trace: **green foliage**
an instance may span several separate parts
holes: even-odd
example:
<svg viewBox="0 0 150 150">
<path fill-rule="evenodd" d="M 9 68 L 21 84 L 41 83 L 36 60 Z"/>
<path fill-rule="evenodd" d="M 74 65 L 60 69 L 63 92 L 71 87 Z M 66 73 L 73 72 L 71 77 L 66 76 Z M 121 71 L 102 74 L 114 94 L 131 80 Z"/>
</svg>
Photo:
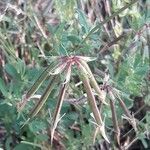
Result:
<svg viewBox="0 0 150 150">
<path fill-rule="evenodd" d="M 128 56 L 128 57 L 120 67 L 121 68 L 117 76 L 117 81 L 120 87 L 121 86 L 123 91 L 124 88 L 124 92 L 129 93 L 133 95 L 137 95 L 140 96 L 142 95 L 142 91 L 141 90 L 144 84 L 144 79 L 147 73 L 149 66 L 148 62 L 144 61 L 142 57 L 138 54 L 134 54 L 136 55 Z"/>
<path fill-rule="evenodd" d="M 72 134 L 74 133 L 70 132 L 66 135 L 70 136 L 68 137 L 69 139 L 67 143 L 67 149 L 70 150 L 68 149 L 76 150 L 74 149 L 79 149 L 83 148 L 84 149 L 89 148 L 89 146 L 91 146 L 93 142 L 93 135 L 94 137 L 93 133 L 93 129 L 92 125 L 83 124 L 81 127 L 82 131 L 82 137 L 80 133 L 75 133 L 77 134 L 76 136 L 78 137 L 74 138 L 73 139 Z"/>
<path fill-rule="evenodd" d="M 129 110 L 134 104 L 132 97 L 141 97 L 146 106 L 150 107 L 149 96 L 149 77 L 148 79 L 150 55 L 149 48 L 149 28 L 143 31 L 145 22 L 149 26 L 149 16 L 147 9 L 140 11 L 138 5 L 134 4 L 118 14 L 119 21 L 110 32 L 111 37 L 107 36 L 105 29 L 97 23 L 97 19 L 92 25 L 90 18 L 82 8 L 78 6 L 78 2 L 74 0 L 54 0 L 54 16 L 59 15 L 55 18 L 60 19 L 57 25 L 51 25 L 49 21 L 42 23 L 41 15 L 46 20 L 48 16 L 45 16 L 39 12 L 36 15 L 36 10 L 30 10 L 31 4 L 26 3 L 28 12 L 24 11 L 26 20 L 22 21 L 18 15 L 15 19 L 12 14 L 16 12 L 14 8 L 14 12 L 6 13 L 0 20 L 0 101 L 0 127 L 3 126 L 5 133 L 4 140 L 0 140 L 0 145 L 4 146 L 6 150 L 14 149 L 15 150 L 28 150 L 46 149 L 50 149 L 50 131 L 53 120 L 52 116 L 54 113 L 58 98 L 60 86 L 63 85 L 63 81 L 66 77 L 64 73 L 60 73 L 60 78 L 54 82 L 53 88 L 50 94 L 44 103 L 42 108 L 35 117 L 28 120 L 29 113 L 38 102 L 52 78 L 47 75 L 41 86 L 31 98 L 22 112 L 18 113 L 17 105 L 23 98 L 22 96 L 28 91 L 45 69 L 53 60 L 53 56 L 74 56 L 79 55 L 84 56 L 97 57 L 96 61 L 90 63 L 90 67 L 99 85 L 103 82 L 103 74 L 108 71 L 110 75 L 110 86 L 119 90 L 126 106 Z M 93 144 L 95 130 L 95 126 L 90 107 L 87 104 L 87 99 L 78 103 L 78 99 L 85 95 L 85 89 L 82 84 L 77 85 L 80 81 L 78 75 L 77 67 L 73 67 L 71 79 L 69 86 L 69 90 L 67 90 L 65 100 L 62 106 L 59 118 L 58 126 L 55 132 L 55 142 L 59 144 L 63 143 L 68 150 L 87 149 Z M 146 112 L 143 120 L 139 120 L 138 127 L 135 138 L 139 139 L 142 143 L 145 149 L 150 147 L 147 135 L 150 129 L 150 114 Z M 108 131 L 113 130 L 113 124 L 110 107 L 109 105 L 102 108 L 102 118 L 106 125 L 107 134 L 114 146 L 116 142 L 112 137 L 113 133 Z M 112 13 L 115 13 L 127 4 L 131 4 L 129 0 L 112 0 Z M 125 114 L 120 106 L 118 101 L 115 101 L 115 108 L 117 113 L 117 117 L 120 127 L 125 125 L 121 117 Z M 128 29 L 131 30 L 127 35 L 109 47 L 109 44 L 112 39 L 118 37 Z M 39 27 L 34 18 L 34 14 L 39 19 L 42 28 L 48 36 L 44 38 Z M 105 46 L 109 48 L 105 50 L 105 53 L 101 53 L 101 49 Z M 102 138 L 98 135 L 97 140 L 102 142 Z M 70 98 L 77 99 L 75 102 L 71 102 Z M 137 45 L 132 48 L 128 45 L 133 44 Z M 102 75 L 96 72 L 96 69 L 101 71 Z M 109 103 L 109 96 L 105 100 Z M 137 41 L 135 37 L 140 37 Z M 97 29 L 92 31 L 93 27 Z M 105 18 L 109 21 L 109 17 Z M 105 23 L 101 25 L 107 25 Z M 81 4 L 85 2 L 84 0 Z"/>
<path fill-rule="evenodd" d="M 78 16 L 78 20 L 81 27 L 82 31 L 84 34 L 88 34 L 90 26 L 89 28 L 89 25 L 87 21 L 87 17 L 86 19 L 85 13 L 80 10 L 77 10 Z"/>
<path fill-rule="evenodd" d="M 4 97 L 5 95 L 5 97 L 9 95 L 7 95 L 8 93 L 7 88 L 3 80 L 2 79 L 1 77 L 0 80 L 0 89 Z"/>
<path fill-rule="evenodd" d="M 62 1 L 58 0 L 55 0 L 55 6 L 57 10 L 62 21 L 69 21 L 73 18 L 74 14 L 74 13 L 75 8 L 74 10 L 76 2 L 75 0 L 60 0 Z"/>
</svg>

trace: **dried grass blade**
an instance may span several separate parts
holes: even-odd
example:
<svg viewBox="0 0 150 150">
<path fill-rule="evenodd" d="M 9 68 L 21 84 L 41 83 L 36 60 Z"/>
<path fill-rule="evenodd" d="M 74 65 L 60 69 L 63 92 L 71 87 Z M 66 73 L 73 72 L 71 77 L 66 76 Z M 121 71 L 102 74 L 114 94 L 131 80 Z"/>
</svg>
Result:
<svg viewBox="0 0 150 150">
<path fill-rule="evenodd" d="M 17 104 L 17 108 L 19 112 L 22 111 L 22 110 L 25 106 L 27 102 L 35 93 L 39 88 L 44 81 L 49 75 L 49 71 L 51 70 L 52 64 L 46 68 L 41 74 L 37 80 L 35 82 L 30 89 L 30 91 L 29 89 L 25 95 L 23 95 L 22 101 Z"/>
<path fill-rule="evenodd" d="M 47 87 L 45 91 L 36 105 L 33 109 L 30 114 L 30 118 L 32 118 L 36 116 L 43 106 L 48 98 L 51 92 L 55 85 L 58 78 L 58 77 L 55 76 L 52 80 Z"/>
<path fill-rule="evenodd" d="M 51 132 L 51 143 L 52 145 L 55 130 L 59 121 L 59 116 L 63 102 L 65 95 L 68 85 L 69 84 L 62 84 L 62 86 L 60 90 L 58 102 L 57 102 L 53 117 L 53 122 Z"/>
<path fill-rule="evenodd" d="M 105 104 L 106 105 L 108 105 L 105 101 L 104 97 L 105 99 L 105 97 L 103 92 L 98 85 L 98 84 L 95 79 L 92 72 L 91 71 L 91 70 L 86 62 L 82 60 L 79 60 L 81 65 L 84 66 L 82 67 L 86 69 L 86 70 L 90 75 L 90 82 L 92 86 L 98 95 L 99 101 Z"/>
</svg>

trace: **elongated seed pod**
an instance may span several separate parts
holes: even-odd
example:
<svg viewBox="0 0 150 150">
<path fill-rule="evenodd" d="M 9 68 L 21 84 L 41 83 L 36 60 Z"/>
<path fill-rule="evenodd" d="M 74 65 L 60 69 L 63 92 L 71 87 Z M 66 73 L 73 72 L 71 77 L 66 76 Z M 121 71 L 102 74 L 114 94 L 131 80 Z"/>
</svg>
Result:
<svg viewBox="0 0 150 150">
<path fill-rule="evenodd" d="M 63 63 L 60 63 L 54 67 L 51 71 L 50 73 L 49 71 L 49 74 L 54 75 L 56 75 L 63 72 L 67 64 L 67 62 Z"/>
<path fill-rule="evenodd" d="M 39 77 L 32 86 L 23 97 L 22 101 L 20 102 L 19 103 L 17 107 L 18 107 L 18 111 L 20 112 L 25 106 L 27 102 L 35 93 L 39 88 L 44 81 L 49 75 L 50 69 L 51 71 L 52 64 L 46 68 L 41 74 Z"/>
<path fill-rule="evenodd" d="M 103 103 L 107 105 L 108 105 L 105 101 L 103 94 L 104 96 L 104 94 L 99 87 L 98 84 L 95 79 L 92 72 L 91 71 L 91 70 L 86 62 L 80 59 L 79 61 L 82 66 L 86 69 L 90 76 L 90 82 L 95 91 L 97 92 L 99 100 Z"/>
<path fill-rule="evenodd" d="M 71 74 L 71 70 L 72 64 L 71 63 L 67 65 L 66 68 L 65 73 L 66 71 L 66 77 L 64 78 L 66 78 L 64 83 L 62 84 L 65 84 L 69 82 L 70 80 Z"/>
<path fill-rule="evenodd" d="M 30 118 L 32 118 L 36 116 L 43 106 L 48 98 L 50 94 L 53 89 L 55 84 L 56 84 L 56 80 L 59 78 L 55 76 L 54 77 L 47 87 L 45 91 L 36 105 L 33 109 L 30 114 Z"/>
<path fill-rule="evenodd" d="M 69 84 L 62 84 L 62 86 L 60 90 L 59 96 L 56 106 L 53 116 L 53 122 L 51 132 L 51 143 L 52 145 L 55 130 L 59 121 L 59 117 L 63 102 L 65 95 L 68 85 Z"/>
<path fill-rule="evenodd" d="M 115 98 L 111 91 L 109 91 L 110 99 L 110 104 L 112 115 L 112 119 L 114 127 L 116 140 L 118 144 L 119 147 L 120 145 L 120 130 L 118 125 L 117 116 L 115 108 L 115 103 L 114 105 L 115 101 Z"/>
<path fill-rule="evenodd" d="M 92 111 L 97 124 L 98 124 L 99 129 L 101 134 L 105 140 L 109 143 L 109 141 L 106 135 L 104 127 L 104 122 L 102 120 L 101 115 L 97 106 L 96 101 L 94 95 L 92 91 L 92 89 L 90 85 L 89 79 L 86 74 L 86 72 L 83 72 L 82 66 L 78 65 L 80 66 L 78 67 L 80 71 L 81 75 L 81 79 L 82 81 L 87 94 L 88 101 Z"/>
</svg>

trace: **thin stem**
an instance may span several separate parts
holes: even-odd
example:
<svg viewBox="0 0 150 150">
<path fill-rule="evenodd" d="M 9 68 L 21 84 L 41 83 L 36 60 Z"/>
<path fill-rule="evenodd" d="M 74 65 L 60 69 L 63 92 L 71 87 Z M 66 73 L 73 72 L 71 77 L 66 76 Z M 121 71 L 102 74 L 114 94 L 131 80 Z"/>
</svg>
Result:
<svg viewBox="0 0 150 150">
<path fill-rule="evenodd" d="M 139 138 L 137 137 L 131 141 L 124 149 L 124 150 L 128 150 Z"/>
<path fill-rule="evenodd" d="M 134 129 L 136 131 L 137 131 L 136 122 L 135 118 L 133 118 L 135 117 L 131 115 L 129 110 L 127 108 L 125 104 L 118 94 L 117 95 L 118 98 L 116 99 L 119 101 L 120 105 L 123 109 L 126 115 L 129 119 L 127 119 Z"/>
<path fill-rule="evenodd" d="M 33 146 L 33 147 L 37 147 L 43 150 L 47 150 L 47 148 L 42 146 L 42 145 L 30 142 L 26 141 L 21 141 L 21 143 Z"/>
</svg>

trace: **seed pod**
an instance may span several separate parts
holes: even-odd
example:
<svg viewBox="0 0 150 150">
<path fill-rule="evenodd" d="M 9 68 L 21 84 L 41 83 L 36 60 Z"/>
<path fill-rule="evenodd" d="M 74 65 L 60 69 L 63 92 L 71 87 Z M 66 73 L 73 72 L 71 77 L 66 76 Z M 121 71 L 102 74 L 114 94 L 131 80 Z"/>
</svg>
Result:
<svg viewBox="0 0 150 150">
<path fill-rule="evenodd" d="M 112 92 L 110 90 L 109 92 L 110 100 L 110 104 L 112 115 L 113 126 L 114 126 L 116 140 L 118 144 L 119 147 L 120 145 L 120 130 L 118 125 L 117 116 L 115 108 L 115 103 L 114 105 L 115 101 L 115 98 Z"/>
<path fill-rule="evenodd" d="M 92 86 L 98 95 L 99 100 L 103 103 L 107 105 L 109 105 L 105 102 L 105 98 L 104 100 L 105 97 L 104 94 L 99 87 L 98 84 L 95 79 L 92 72 L 91 71 L 88 65 L 85 61 L 81 60 L 79 60 L 80 64 L 84 67 L 82 68 L 85 68 L 88 73 L 89 73 L 90 77 L 89 79 Z"/>
<path fill-rule="evenodd" d="M 30 89 L 24 96 L 23 94 L 22 101 L 17 104 L 17 108 L 19 112 L 24 108 L 28 100 L 32 97 L 42 84 L 44 81 L 49 75 L 49 71 L 51 70 L 52 66 L 52 64 L 46 68 L 35 82 Z"/>
<path fill-rule="evenodd" d="M 102 120 L 101 115 L 97 106 L 96 101 L 94 95 L 92 91 L 92 89 L 90 85 L 89 78 L 87 77 L 85 71 L 84 73 L 81 65 L 79 65 L 79 70 L 81 74 L 81 79 L 85 88 L 87 95 L 88 101 L 92 111 L 97 124 L 98 124 L 98 128 L 99 128 L 101 134 L 105 140 L 109 143 L 109 141 L 106 135 L 104 126 L 104 122 Z"/>
<path fill-rule="evenodd" d="M 59 121 L 59 117 L 63 102 L 65 95 L 68 85 L 69 84 L 62 84 L 62 86 L 59 94 L 59 98 L 57 102 L 55 110 L 53 116 L 53 121 L 51 131 L 51 143 L 52 145 L 55 130 Z"/>
<path fill-rule="evenodd" d="M 64 72 L 65 67 L 67 66 L 67 62 L 63 63 L 60 63 L 53 68 L 49 73 L 51 74 L 49 75 L 55 75 L 61 73 L 63 70 Z"/>
<path fill-rule="evenodd" d="M 49 84 L 45 91 L 41 97 L 39 101 L 33 109 L 30 114 L 30 118 L 35 117 L 41 109 L 45 103 L 49 96 L 56 82 L 55 82 L 57 79 L 55 76 Z"/>
<path fill-rule="evenodd" d="M 65 84 L 69 82 L 70 80 L 71 74 L 71 70 L 72 64 L 71 63 L 67 65 L 66 68 L 66 73 L 65 82 L 62 84 Z"/>
<path fill-rule="evenodd" d="M 132 126 L 135 131 L 137 131 L 137 127 L 136 118 L 135 120 L 134 116 L 131 115 L 130 112 L 123 101 L 118 94 L 116 94 L 117 98 L 118 102 L 119 100 L 120 105 L 124 111 L 126 116 L 128 116 L 126 118 Z"/>
</svg>

